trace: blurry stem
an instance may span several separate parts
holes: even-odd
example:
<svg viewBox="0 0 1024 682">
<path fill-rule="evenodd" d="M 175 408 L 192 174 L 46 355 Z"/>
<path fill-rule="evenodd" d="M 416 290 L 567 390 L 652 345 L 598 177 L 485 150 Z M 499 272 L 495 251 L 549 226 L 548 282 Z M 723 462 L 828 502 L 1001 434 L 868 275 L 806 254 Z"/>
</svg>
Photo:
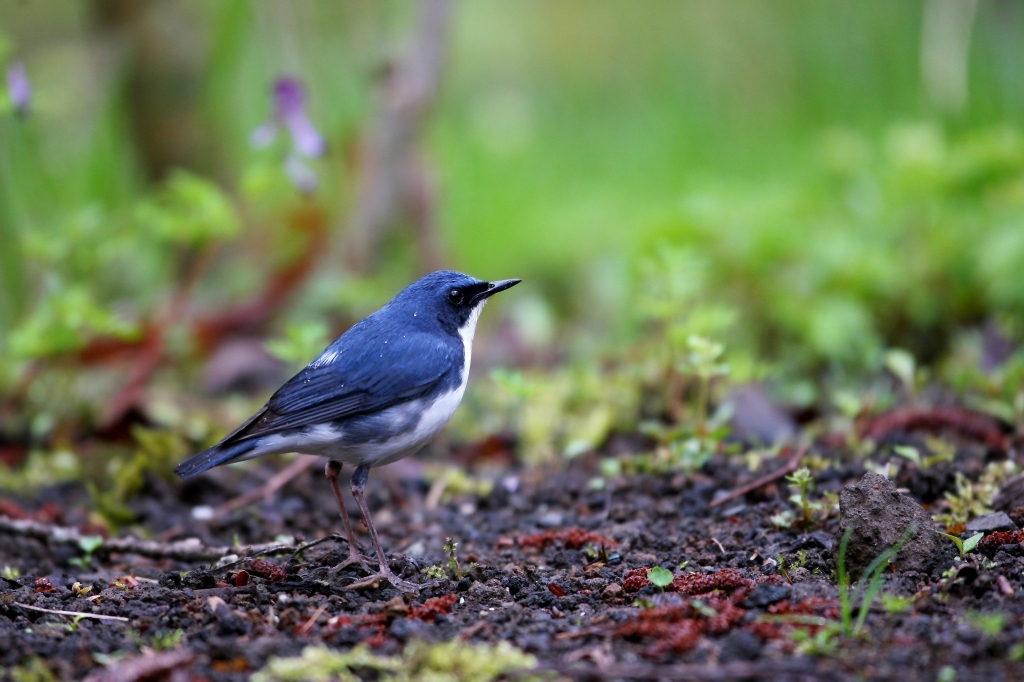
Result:
<svg viewBox="0 0 1024 682">
<path fill-rule="evenodd" d="M 698 380 L 697 413 L 697 418 L 696 435 L 702 439 L 707 433 L 707 417 L 710 388 L 710 378 L 706 376 L 700 376 Z"/>
<path fill-rule="evenodd" d="M 14 224 L 14 218 L 12 208 L 8 202 L 6 190 L 0 190 L 0 242 L 3 246 L 0 250 L 0 329 L 5 331 L 1 338 L 6 338 L 8 332 L 25 308 L 27 300 L 27 289 L 21 252 L 20 235 Z M 0 188 L 10 188 L 8 156 L 5 149 L 3 157 L 0 161 Z M 2 139 L 9 139 L 9 135 L 3 134 Z"/>
<path fill-rule="evenodd" d="M 350 226 L 352 266 L 361 271 L 372 269 L 386 231 L 400 214 L 407 216 L 414 222 L 423 270 L 435 270 L 441 263 L 435 207 L 435 191 L 428 165 L 418 147 L 421 129 L 437 94 L 452 15 L 452 0 L 422 0 L 419 4 L 419 17 L 411 45 L 383 78 L 378 119 L 362 150 L 360 187 Z"/>
</svg>

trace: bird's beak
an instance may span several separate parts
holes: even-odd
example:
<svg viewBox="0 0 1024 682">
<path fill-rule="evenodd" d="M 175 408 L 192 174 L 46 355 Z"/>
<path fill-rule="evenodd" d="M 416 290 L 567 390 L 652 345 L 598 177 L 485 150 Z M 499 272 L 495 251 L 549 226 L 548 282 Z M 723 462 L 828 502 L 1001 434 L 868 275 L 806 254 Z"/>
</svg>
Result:
<svg viewBox="0 0 1024 682">
<path fill-rule="evenodd" d="M 477 294 L 473 300 L 474 304 L 486 299 L 491 296 L 499 292 L 510 288 L 516 285 L 523 280 L 514 278 L 490 282 L 485 290 Z"/>
</svg>

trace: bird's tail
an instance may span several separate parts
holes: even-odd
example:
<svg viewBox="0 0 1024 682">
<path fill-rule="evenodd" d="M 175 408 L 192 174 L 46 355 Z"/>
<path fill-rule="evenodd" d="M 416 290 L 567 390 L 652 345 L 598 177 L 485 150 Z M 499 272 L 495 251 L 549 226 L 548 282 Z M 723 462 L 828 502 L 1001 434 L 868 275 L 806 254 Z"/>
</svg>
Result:
<svg viewBox="0 0 1024 682">
<path fill-rule="evenodd" d="M 257 441 L 251 440 L 245 440 L 233 443 L 220 443 L 190 458 L 177 466 L 174 471 L 184 480 L 200 474 L 216 466 L 243 459 L 248 459 L 244 456 L 257 447 Z"/>
</svg>

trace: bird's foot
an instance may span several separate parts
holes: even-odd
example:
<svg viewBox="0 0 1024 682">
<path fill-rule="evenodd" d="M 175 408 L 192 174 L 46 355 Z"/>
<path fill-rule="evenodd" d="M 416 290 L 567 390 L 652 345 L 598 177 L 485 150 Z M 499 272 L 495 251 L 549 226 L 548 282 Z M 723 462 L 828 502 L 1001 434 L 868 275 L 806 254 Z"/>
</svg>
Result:
<svg viewBox="0 0 1024 682">
<path fill-rule="evenodd" d="M 379 587 L 381 582 L 385 580 L 394 587 L 405 593 L 417 593 L 422 589 L 434 586 L 439 583 L 434 580 L 419 584 L 413 583 L 398 577 L 386 566 L 382 566 L 381 570 L 367 577 L 348 585 L 345 589 L 357 590 L 366 589 L 373 589 Z"/>
<path fill-rule="evenodd" d="M 330 573 L 336 573 L 352 565 L 359 565 L 368 573 L 372 572 L 369 562 L 373 561 L 370 557 L 360 554 L 356 551 L 352 551 L 349 556 L 349 557 L 330 569 Z"/>
</svg>

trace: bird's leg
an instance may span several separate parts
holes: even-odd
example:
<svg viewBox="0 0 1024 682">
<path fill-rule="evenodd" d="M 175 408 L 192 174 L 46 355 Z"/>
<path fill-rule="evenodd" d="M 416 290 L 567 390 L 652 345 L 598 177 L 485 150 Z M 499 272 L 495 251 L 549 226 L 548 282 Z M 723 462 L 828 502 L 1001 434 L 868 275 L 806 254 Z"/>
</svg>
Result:
<svg viewBox="0 0 1024 682">
<path fill-rule="evenodd" d="M 347 586 L 351 589 L 357 589 L 370 586 L 379 578 L 384 578 L 395 587 L 403 591 L 418 592 L 423 586 L 406 581 L 395 576 L 391 570 L 379 541 L 377 533 L 372 523 L 369 510 L 364 497 L 364 488 L 369 472 L 369 465 L 361 464 L 356 469 L 351 480 L 351 491 L 360 509 L 369 532 L 379 563 L 379 573 Z"/>
<path fill-rule="evenodd" d="M 352 564 L 359 564 L 369 572 L 370 570 L 366 563 L 366 558 L 359 553 L 349 515 L 346 509 L 338 483 L 338 477 L 342 469 L 342 463 L 330 459 L 325 466 L 325 474 L 334 494 L 344 526 L 349 546 L 349 557 L 331 570 L 336 572 Z"/>
</svg>

